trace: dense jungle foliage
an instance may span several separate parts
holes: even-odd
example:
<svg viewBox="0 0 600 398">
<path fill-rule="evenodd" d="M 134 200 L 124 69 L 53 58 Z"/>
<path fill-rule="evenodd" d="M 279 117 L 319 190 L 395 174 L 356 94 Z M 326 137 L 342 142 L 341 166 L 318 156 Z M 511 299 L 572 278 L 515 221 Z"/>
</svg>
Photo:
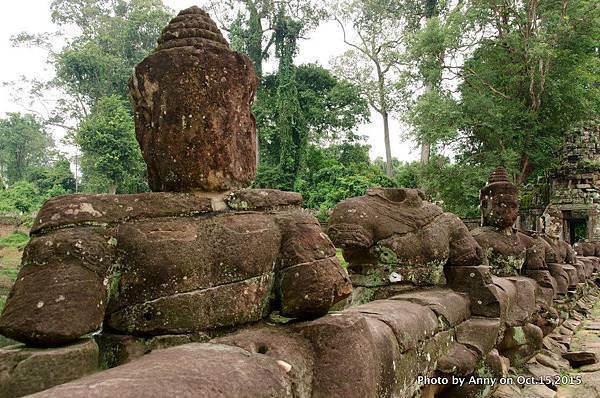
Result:
<svg viewBox="0 0 600 398">
<path fill-rule="evenodd" d="M 259 163 L 255 186 L 301 191 L 306 207 L 318 209 L 322 218 L 340 200 L 364 193 L 369 186 L 418 187 L 447 210 L 466 217 L 477 216 L 478 192 L 491 169 L 500 163 L 507 167 L 516 184 L 530 183 L 556 165 L 556 154 L 566 134 L 600 120 L 600 8 L 595 0 L 452 1 L 436 0 L 337 0 L 331 1 L 207 0 L 204 4 L 228 35 L 233 48 L 250 56 L 261 80 L 254 106 L 259 138 Z M 58 97 L 46 113 L 10 113 L 0 120 L 0 211 L 27 214 L 37 209 L 48 197 L 75 192 L 133 193 L 147 190 L 144 165 L 135 138 L 130 105 L 124 91 L 133 66 L 154 48 L 159 33 L 174 13 L 158 0 L 53 0 L 51 10 L 55 31 L 44 34 L 20 33 L 13 38 L 15 45 L 44 47 L 56 74 L 50 82 L 33 79 L 18 83 L 29 87 L 28 95 L 39 103 Z M 327 66 L 295 63 L 302 40 L 327 21 L 334 21 L 342 32 L 347 50 Z M 381 140 L 385 141 L 386 158 L 371 160 L 361 127 L 374 117 L 382 121 Z M 421 161 L 406 163 L 391 157 L 390 134 L 411 138 L 421 149 Z M 50 132 L 58 128 L 67 130 L 66 142 L 78 148 L 78 158 L 68 158 L 58 150 Z M 403 131 L 390 131 L 390 119 L 402 121 Z M 277 66 L 267 73 L 266 62 Z M 72 173 L 74 161 L 78 175 Z"/>
</svg>

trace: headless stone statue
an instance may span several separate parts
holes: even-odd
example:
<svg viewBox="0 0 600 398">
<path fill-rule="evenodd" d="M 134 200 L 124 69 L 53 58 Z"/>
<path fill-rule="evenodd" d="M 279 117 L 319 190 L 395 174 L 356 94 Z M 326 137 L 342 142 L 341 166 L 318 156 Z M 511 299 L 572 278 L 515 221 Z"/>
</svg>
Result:
<svg viewBox="0 0 600 398">
<path fill-rule="evenodd" d="M 251 62 L 245 55 L 232 51 L 212 20 L 197 6 L 180 12 L 163 31 L 157 49 L 136 67 L 128 88 L 135 113 L 136 135 L 148 167 L 150 188 L 159 192 L 129 195 L 70 195 L 51 199 L 41 208 L 31 231 L 32 238 L 24 253 L 23 264 L 0 319 L 0 333 L 30 345 L 47 346 L 65 344 L 98 329 L 137 336 L 151 336 L 214 333 L 259 320 L 274 311 L 291 318 L 309 319 L 325 314 L 329 308 L 352 292 L 348 277 L 337 261 L 334 246 L 320 228 L 318 221 L 300 208 L 301 198 L 297 193 L 268 190 L 241 189 L 255 179 L 256 131 L 250 108 L 258 82 Z"/>
<path fill-rule="evenodd" d="M 352 198 L 339 203 L 335 208 L 330 218 L 328 234 L 336 245 L 343 248 L 343 254 L 349 264 L 348 268 L 355 290 L 352 303 L 365 302 L 375 299 L 388 297 L 396 293 L 413 289 L 417 286 L 445 285 L 444 266 L 463 266 L 480 265 L 483 258 L 478 245 L 469 234 L 467 229 L 458 217 L 450 213 L 444 213 L 438 206 L 425 201 L 422 193 L 414 189 L 387 189 L 380 188 L 369 190 L 365 196 Z"/>
</svg>

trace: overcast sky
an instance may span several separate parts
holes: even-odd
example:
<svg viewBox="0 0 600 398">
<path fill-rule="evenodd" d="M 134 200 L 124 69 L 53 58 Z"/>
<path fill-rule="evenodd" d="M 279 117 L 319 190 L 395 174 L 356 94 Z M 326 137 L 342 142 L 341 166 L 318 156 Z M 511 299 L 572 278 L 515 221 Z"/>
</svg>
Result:
<svg viewBox="0 0 600 398">
<path fill-rule="evenodd" d="M 22 75 L 29 77 L 52 77 L 52 67 L 46 64 L 46 54 L 43 50 L 28 48 L 16 48 L 11 46 L 10 37 L 22 31 L 33 33 L 37 32 L 52 31 L 55 27 L 51 24 L 49 7 L 52 0 L 21 0 L 17 1 L 2 1 L 0 8 L 0 54 L 2 54 L 0 65 L 0 82 L 4 82 L 16 80 Z M 339 27 L 332 23 L 326 23 L 310 33 L 308 39 L 300 42 L 298 55 L 296 59 L 296 64 L 315 62 L 327 67 L 331 58 L 342 53 L 346 49 Z M 371 118 L 372 122 L 359 128 L 359 133 L 368 136 L 368 143 L 372 146 L 371 157 L 384 157 L 384 151 L 382 123 L 378 114 L 373 113 Z M 392 156 L 404 161 L 414 160 L 418 158 L 418 153 L 413 142 L 404 142 L 400 139 L 402 132 L 398 123 L 392 122 L 391 127 Z M 25 112 L 24 108 L 17 104 L 11 96 L 10 90 L 0 87 L 0 118 L 8 112 Z M 196 4 L 201 5 L 202 1 L 180 0 L 163 0 L 164 4 L 177 11 Z M 55 129 L 53 133 L 57 141 L 61 138 L 64 132 Z"/>
</svg>

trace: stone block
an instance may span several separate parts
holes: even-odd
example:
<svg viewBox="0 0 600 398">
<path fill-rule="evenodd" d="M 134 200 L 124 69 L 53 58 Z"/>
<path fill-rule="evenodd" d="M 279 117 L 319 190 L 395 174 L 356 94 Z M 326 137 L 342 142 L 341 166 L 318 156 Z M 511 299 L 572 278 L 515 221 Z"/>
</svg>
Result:
<svg viewBox="0 0 600 398">
<path fill-rule="evenodd" d="M 108 315 L 106 323 L 111 329 L 127 334 L 151 335 L 191 333 L 231 326 L 259 320 L 264 316 L 269 304 L 269 295 L 273 281 L 272 273 L 230 284 L 162 297 L 157 299 L 123 308 Z"/>
<path fill-rule="evenodd" d="M 499 338 L 499 335 L 502 330 L 502 324 L 500 319 L 480 318 L 472 318 L 456 326 L 456 341 L 459 343 L 464 345 L 478 353 L 479 357 L 484 357 L 495 345 Z"/>
<path fill-rule="evenodd" d="M 298 317 L 304 319 L 313 318 L 324 315 L 333 304 L 347 297 L 352 291 L 352 286 L 345 270 L 341 268 L 335 257 L 331 257 L 289 267 L 280 271 L 278 285 L 281 308 L 281 314 L 287 317 Z"/>
<path fill-rule="evenodd" d="M 331 314 L 315 321 L 299 325 L 295 329 L 310 342 L 315 354 L 313 388 L 313 397 L 331 397 L 336 396 L 352 398 L 366 397 L 370 398 L 398 396 L 397 390 L 400 388 L 393 365 L 403 361 L 397 341 L 392 329 L 383 322 L 358 312 L 339 314 Z"/>
<path fill-rule="evenodd" d="M 61 227 L 77 225 L 98 225 L 115 224 L 140 219 L 183 216 L 193 216 L 213 211 L 211 197 L 201 193 L 165 193 L 146 193 L 123 195 L 108 195 L 104 194 L 94 195 L 87 194 L 65 195 L 52 198 L 45 202 L 35 218 L 31 231 L 32 234 L 37 234 L 46 230 L 56 229 Z"/>
<path fill-rule="evenodd" d="M 511 324 L 511 326 L 524 323 L 528 319 L 536 312 L 536 291 L 538 286 L 532 279 L 525 277 L 511 277 L 507 279 L 513 283 L 517 292 L 517 297 L 511 311 L 508 315 L 508 320 Z"/>
<path fill-rule="evenodd" d="M 475 350 L 459 343 L 453 343 L 447 355 L 443 356 L 437 364 L 437 370 L 445 374 L 465 377 L 475 370 L 477 363 L 481 360 L 481 355 Z"/>
<path fill-rule="evenodd" d="M 298 207 L 302 205 L 302 197 L 300 193 L 283 191 L 272 189 L 241 189 L 232 193 L 225 198 L 228 207 L 234 210 L 250 211 L 251 210 L 271 210 L 282 209 L 290 207 Z"/>
<path fill-rule="evenodd" d="M 500 353 L 504 356 L 508 358 L 513 366 L 518 366 L 524 363 L 542 348 L 543 332 L 538 326 L 528 323 L 523 326 L 515 326 L 506 329 L 502 340 L 498 346 Z"/>
<path fill-rule="evenodd" d="M 579 282 L 579 275 L 577 270 L 574 266 L 567 264 L 562 264 L 563 269 L 564 269 L 568 276 L 569 281 L 568 288 L 573 290 L 576 289 Z"/>
<path fill-rule="evenodd" d="M 467 294 L 455 292 L 449 289 L 430 289 L 428 290 L 421 290 L 402 294 L 389 298 L 392 300 L 398 300 L 407 301 L 429 307 L 438 317 L 442 317 L 445 322 L 452 328 L 470 317 L 470 302 Z"/>
<path fill-rule="evenodd" d="M 4 398 L 14 398 L 35 393 L 77 379 L 98 370 L 98 347 L 93 339 L 82 339 L 62 347 L 43 349 L 31 348 L 20 344 L 0 349 L 0 396 Z M 39 396 L 46 396 L 42 392 Z"/>
<path fill-rule="evenodd" d="M 283 233 L 280 252 L 278 268 L 284 268 L 313 261 L 332 257 L 336 255 L 336 251 L 335 247 L 327 235 L 323 233 L 320 225 L 317 219 L 308 213 L 300 209 L 290 211 L 286 211 L 278 212 L 275 216 L 275 220 L 280 229 Z"/>
<path fill-rule="evenodd" d="M 154 350 L 163 349 L 194 342 L 206 342 L 211 338 L 204 334 L 189 334 L 163 335 L 152 337 L 139 337 L 128 335 L 122 335 L 103 332 L 93 336 L 99 348 L 99 363 L 101 369 L 106 369 L 118 366 L 145 355 Z"/>
<path fill-rule="evenodd" d="M 598 360 L 597 356 L 594 352 L 577 351 L 573 352 L 567 352 L 562 354 L 562 357 L 568 361 L 572 367 L 580 367 L 584 365 L 595 364 Z"/>
<path fill-rule="evenodd" d="M 556 293 L 565 295 L 568 291 L 569 285 L 569 277 L 567 273 L 563 268 L 562 264 L 552 263 L 548 263 L 548 268 L 552 276 L 556 281 Z"/>
<path fill-rule="evenodd" d="M 116 236 L 121 259 L 114 283 L 107 312 L 112 313 L 123 308 L 172 295 L 206 289 L 239 282 L 274 272 L 274 261 L 279 250 L 281 235 L 273 219 L 267 214 L 254 214 L 225 214 L 204 218 L 151 220 L 121 225 Z"/>
<path fill-rule="evenodd" d="M 282 328 L 268 327 L 260 327 L 243 330 L 236 333 L 212 340 L 211 343 L 228 345 L 239 347 L 251 353 L 263 354 L 276 360 L 285 369 L 289 366 L 288 374 L 291 380 L 294 397 L 310 397 L 312 392 L 312 385 L 314 362 L 312 347 L 301 335 L 288 332 Z"/>
<path fill-rule="evenodd" d="M 215 344 L 193 343 L 153 352 L 129 363 L 58 386 L 32 396 L 48 398 L 71 397 L 107 398 L 111 397 L 130 398 L 138 397 L 155 398 L 170 396 L 186 398 L 271 397 L 293 397 L 292 383 L 287 371 L 273 358 L 262 354 L 252 353 L 237 347 Z"/>
<path fill-rule="evenodd" d="M 370 303 L 348 309 L 344 313 L 360 313 L 367 317 L 376 319 L 383 322 L 391 328 L 395 335 L 401 352 L 407 351 L 416 347 L 418 342 L 431 338 L 443 325 L 440 324 L 434 312 L 428 307 L 406 301 L 392 300 L 378 300 Z"/>
</svg>

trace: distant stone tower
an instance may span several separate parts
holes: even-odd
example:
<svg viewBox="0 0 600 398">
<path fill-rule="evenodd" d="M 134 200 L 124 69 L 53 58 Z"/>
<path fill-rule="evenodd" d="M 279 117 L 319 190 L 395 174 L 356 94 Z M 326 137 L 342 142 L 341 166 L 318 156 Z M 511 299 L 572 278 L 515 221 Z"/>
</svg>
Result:
<svg viewBox="0 0 600 398">
<path fill-rule="evenodd" d="M 549 184 L 550 188 L 549 203 L 544 213 L 547 214 L 552 213 L 558 223 L 564 239 L 571 244 L 583 239 L 594 241 L 600 240 L 600 125 L 596 123 L 591 123 L 567 136 L 566 142 L 562 150 L 562 163 L 560 169 L 550 176 Z"/>
</svg>

